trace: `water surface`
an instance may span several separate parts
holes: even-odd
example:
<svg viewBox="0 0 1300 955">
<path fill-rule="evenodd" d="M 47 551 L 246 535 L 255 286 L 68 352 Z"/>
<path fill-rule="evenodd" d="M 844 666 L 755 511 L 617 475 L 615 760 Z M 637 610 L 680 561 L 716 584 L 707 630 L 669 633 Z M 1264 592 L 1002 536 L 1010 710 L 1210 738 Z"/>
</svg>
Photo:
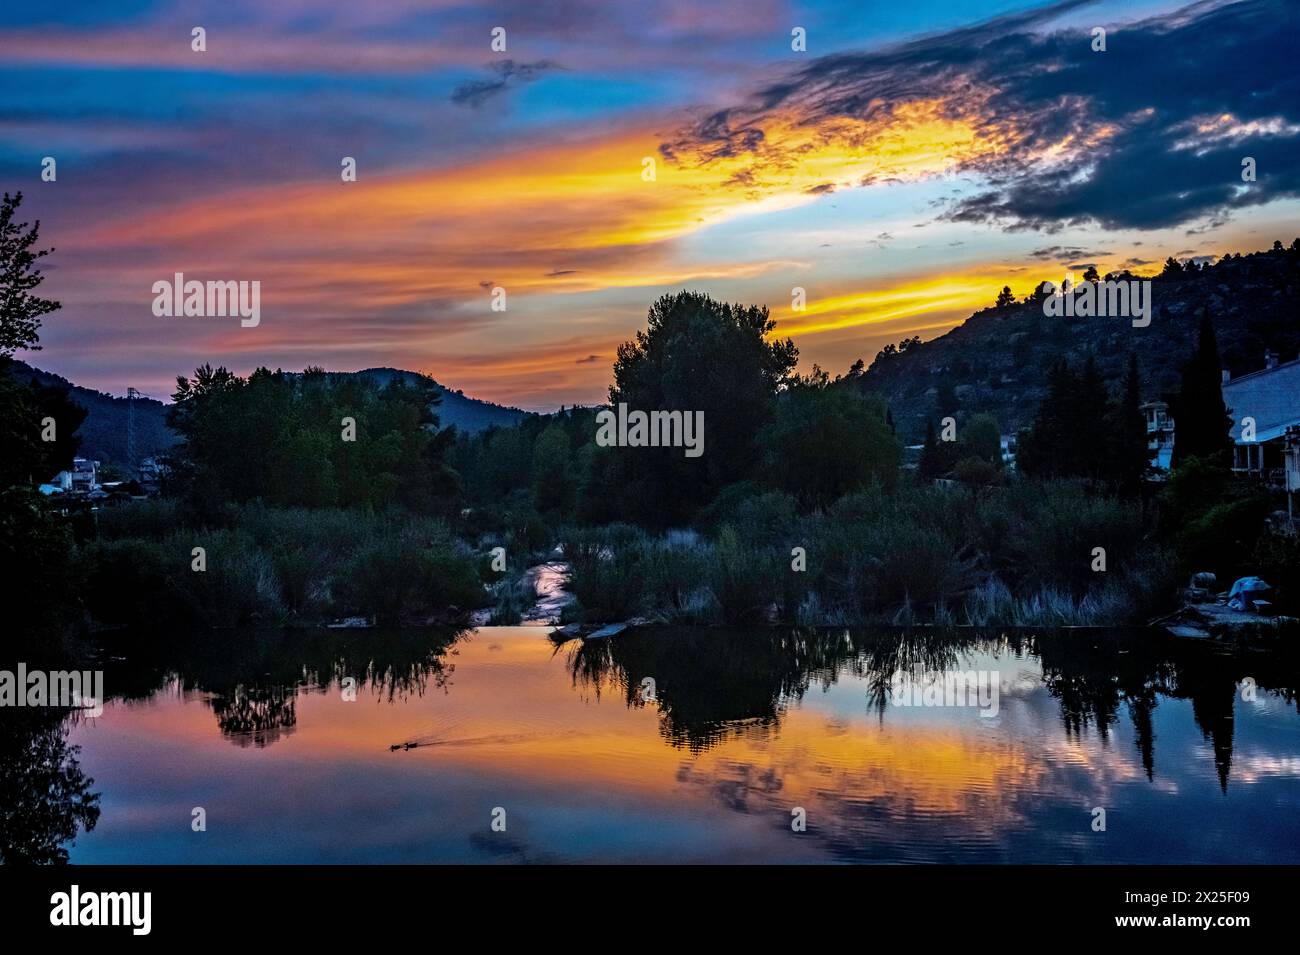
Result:
<svg viewBox="0 0 1300 955">
<path fill-rule="evenodd" d="M 217 634 L 132 651 L 105 675 L 110 701 L 101 717 L 66 729 L 103 810 L 97 825 L 70 846 L 71 861 L 84 863 L 409 862 L 875 862 L 1235 863 L 1300 861 L 1300 733 L 1294 654 L 1249 653 L 1143 634 L 935 634 L 927 632 L 642 630 L 604 641 L 555 647 L 536 626 L 450 633 L 378 631 Z M 898 674 L 992 673 L 998 684 L 997 713 L 972 705 L 898 706 L 893 679 Z M 206 832 L 191 831 L 194 807 L 206 810 Z M 505 810 L 505 832 L 491 829 L 494 810 Z M 1093 831 L 1096 808 L 1105 809 L 1106 831 Z M 807 831 L 791 830 L 799 808 Z"/>
</svg>

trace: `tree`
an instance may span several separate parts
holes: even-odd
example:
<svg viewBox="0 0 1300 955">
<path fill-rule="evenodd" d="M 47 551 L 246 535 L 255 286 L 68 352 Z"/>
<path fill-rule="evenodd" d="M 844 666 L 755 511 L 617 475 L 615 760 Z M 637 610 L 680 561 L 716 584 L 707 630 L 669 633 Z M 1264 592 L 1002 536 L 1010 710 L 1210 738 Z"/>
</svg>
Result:
<svg viewBox="0 0 1300 955">
<path fill-rule="evenodd" d="M 1097 480 L 1107 475 L 1107 456 L 1104 450 L 1110 445 L 1107 422 L 1110 407 L 1109 396 L 1091 355 L 1081 373 L 1075 374 L 1063 359 L 1049 371 L 1048 392 L 1041 404 L 1030 428 L 1023 432 L 1018 442 L 1017 465 L 1025 474 L 1041 477 L 1074 477 Z"/>
<path fill-rule="evenodd" d="M 568 433 L 560 422 L 556 421 L 547 427 L 538 437 L 534 445 L 533 460 L 533 491 L 535 508 L 541 512 L 566 509 L 572 502 L 574 490 L 569 461 L 570 443 Z"/>
<path fill-rule="evenodd" d="M 696 458 L 685 457 L 682 448 L 619 448 L 615 461 L 620 473 L 627 515 L 648 524 L 682 522 L 726 485 L 751 475 L 758 464 L 758 431 L 771 417 L 776 396 L 789 382 L 799 357 L 792 340 L 768 339 L 775 326 L 766 307 L 727 305 L 695 291 L 662 296 L 649 310 L 646 327 L 618 348 L 609 395 L 611 405 L 626 404 L 630 410 L 703 413 L 705 428 L 704 454 Z"/>
<path fill-rule="evenodd" d="M 918 464 L 918 477 L 925 481 L 943 477 L 951 471 L 957 462 L 960 448 L 956 441 L 938 441 L 933 421 L 928 421 L 927 432 Z"/>
<path fill-rule="evenodd" d="M 1223 401 L 1221 363 L 1212 321 L 1207 313 L 1203 311 L 1199 328 L 1197 346 L 1182 371 L 1181 388 L 1175 408 L 1175 436 L 1171 465 L 1176 468 L 1192 456 L 1218 461 L 1227 467 L 1227 453 L 1231 447 L 1230 433 L 1232 420 Z"/>
<path fill-rule="evenodd" d="M 806 510 L 830 504 L 843 495 L 862 489 L 874 481 L 891 488 L 896 480 L 900 449 L 886 419 L 885 405 L 875 396 L 864 396 L 844 378 L 830 383 L 823 378 L 796 384 L 779 397 L 773 421 L 763 429 L 760 440 L 763 453 L 763 473 L 769 484 L 794 496 Z"/>
<path fill-rule="evenodd" d="M 1016 304 L 1016 300 L 1009 287 L 1005 285 L 998 295 L 995 302 L 995 308 L 999 309 L 1009 307 Z"/>
<path fill-rule="evenodd" d="M 421 513 L 444 509 L 456 490 L 455 476 L 443 462 L 455 435 L 453 428 L 440 432 L 434 408 L 440 399 L 436 386 L 426 377 L 394 378 L 383 386 L 352 375 L 331 375 L 310 367 L 301 376 L 259 368 L 246 379 L 205 364 L 190 378 L 180 376 L 167 421 L 182 439 L 170 455 L 173 485 L 205 514 L 214 516 L 227 503 L 261 499 L 273 505 L 382 507 L 397 504 Z"/>
<path fill-rule="evenodd" d="M 1110 477 L 1117 490 L 1126 497 L 1137 495 L 1150 468 L 1151 452 L 1149 446 L 1145 417 L 1141 409 L 1141 387 L 1137 354 L 1130 352 L 1126 372 L 1119 399 L 1112 408 L 1110 431 L 1112 438 Z"/>
<path fill-rule="evenodd" d="M 990 414 L 982 413 L 973 416 L 962 429 L 961 437 L 965 452 L 997 466 L 1001 467 L 1001 431 L 996 421 Z"/>
<path fill-rule="evenodd" d="M 59 302 L 33 295 L 32 291 L 43 281 L 43 275 L 35 266 L 38 260 L 51 253 L 53 248 L 33 251 L 33 247 L 38 240 L 39 220 L 31 225 L 15 222 L 14 217 L 22 200 L 21 191 L 12 196 L 6 192 L 0 200 L 0 358 L 8 358 L 18 349 L 38 350 L 40 317 L 61 308 Z"/>
<path fill-rule="evenodd" d="M 1094 264 L 1089 264 L 1083 275 L 1083 281 L 1094 283 L 1100 280 L 1099 272 Z"/>
</svg>

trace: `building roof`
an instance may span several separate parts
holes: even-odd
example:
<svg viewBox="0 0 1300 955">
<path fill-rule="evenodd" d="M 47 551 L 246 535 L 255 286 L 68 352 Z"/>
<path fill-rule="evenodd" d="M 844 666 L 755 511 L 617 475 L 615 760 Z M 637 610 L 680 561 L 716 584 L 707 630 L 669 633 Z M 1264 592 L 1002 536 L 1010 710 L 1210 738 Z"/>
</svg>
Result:
<svg viewBox="0 0 1300 955">
<path fill-rule="evenodd" d="M 1300 425 L 1300 359 L 1291 361 L 1232 379 L 1222 385 L 1223 398 L 1233 419 L 1231 434 L 1234 441 L 1240 441 L 1242 418 L 1251 417 L 1255 419 L 1255 438 L 1257 442 L 1269 441 L 1281 436 L 1288 426 Z"/>
</svg>

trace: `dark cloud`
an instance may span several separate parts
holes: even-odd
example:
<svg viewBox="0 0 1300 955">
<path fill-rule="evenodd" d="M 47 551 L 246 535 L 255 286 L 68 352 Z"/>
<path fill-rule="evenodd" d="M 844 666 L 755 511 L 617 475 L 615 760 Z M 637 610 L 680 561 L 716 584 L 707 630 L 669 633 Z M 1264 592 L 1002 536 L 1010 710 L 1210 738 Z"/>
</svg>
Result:
<svg viewBox="0 0 1300 955">
<path fill-rule="evenodd" d="M 492 79 L 471 81 L 455 88 L 451 95 L 451 101 L 456 104 L 476 108 L 511 88 L 534 81 L 542 76 L 559 68 L 555 63 L 545 60 L 528 63 L 507 59 L 490 65 L 489 69 L 495 74 Z"/>
<path fill-rule="evenodd" d="M 594 363 L 600 360 L 600 356 L 593 354 L 583 358 L 578 359 L 574 362 L 577 364 L 585 364 Z"/>
<path fill-rule="evenodd" d="M 1300 5 L 1293 0 L 1206 0 L 1147 20 L 1109 26 L 1106 52 L 1093 52 L 1088 28 L 1044 29 L 1052 20 L 1088 1 L 1067 1 L 876 51 L 822 56 L 754 94 L 748 105 L 715 112 L 660 149 L 666 157 L 688 156 L 697 163 L 748 152 L 768 163 L 798 161 L 767 144 L 764 129 L 777 114 L 810 128 L 828 128 L 845 117 L 886 122 L 904 103 L 939 101 L 941 117 L 973 125 L 990 142 L 1007 143 L 1007 150 L 962 162 L 962 173 L 982 177 L 983 191 L 949 201 L 943 218 L 1053 233 L 1070 226 L 1096 224 L 1113 229 L 1158 229 L 1204 219 L 1211 229 L 1234 209 L 1300 195 L 1300 75 L 1292 49 L 1300 28 Z M 1240 161 L 1248 155 L 1257 160 L 1258 182 L 1242 184 Z M 1070 143 L 1066 162 L 1043 160 L 1046 148 Z"/>
<path fill-rule="evenodd" d="M 1087 250 L 1077 247 L 1055 246 L 1049 246 L 1033 250 L 1028 253 L 1029 257 L 1041 261 L 1049 261 L 1067 259 L 1078 259 L 1092 257 L 1103 257 L 1111 254 L 1106 250 Z"/>
</svg>

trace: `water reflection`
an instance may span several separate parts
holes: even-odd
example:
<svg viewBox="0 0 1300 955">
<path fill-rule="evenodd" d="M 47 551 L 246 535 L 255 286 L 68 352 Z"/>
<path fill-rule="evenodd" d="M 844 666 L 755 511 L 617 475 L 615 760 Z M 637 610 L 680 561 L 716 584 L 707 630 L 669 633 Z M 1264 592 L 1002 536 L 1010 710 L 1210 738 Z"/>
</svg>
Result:
<svg viewBox="0 0 1300 955">
<path fill-rule="evenodd" d="M 130 644 L 130 655 L 107 668 L 106 681 L 112 699 L 147 700 L 163 689 L 181 696 L 198 695 L 212 710 L 222 734 L 239 746 L 266 747 L 295 732 L 299 696 L 324 692 L 369 694 L 393 703 L 422 697 L 430 690 L 446 692 L 456 665 L 446 659 L 457 639 L 467 639 L 465 632 L 394 630 L 286 630 L 215 635 L 191 635 L 188 639 Z"/>
<path fill-rule="evenodd" d="M 1195 723 L 1211 747 L 1222 790 L 1226 792 L 1231 772 L 1235 697 L 1245 679 L 1300 709 L 1295 690 L 1300 669 L 1294 649 L 1279 647 L 1265 653 L 1190 642 L 1147 632 L 983 632 L 977 629 L 876 631 L 807 629 L 776 631 L 692 629 L 634 632 L 620 639 L 564 644 L 573 683 L 597 698 L 611 692 L 621 695 L 629 707 L 657 706 L 661 733 L 668 744 L 698 753 L 736 736 L 776 732 L 788 707 L 816 687 L 826 690 L 846 675 L 865 685 L 866 705 L 883 720 L 890 703 L 896 673 L 929 678 L 965 668 L 967 659 L 978 653 L 1040 661 L 1042 684 L 1057 702 L 1065 738 L 1076 740 L 1089 728 L 1106 741 L 1124 706 L 1135 729 L 1135 743 L 1148 779 L 1156 777 L 1154 712 L 1160 697 L 1190 700 Z M 641 680 L 653 674 L 656 700 L 645 700 Z"/>
<path fill-rule="evenodd" d="M 0 720 L 0 864 L 54 864 L 68 861 L 68 846 L 76 837 L 79 829 L 92 832 L 100 816 L 99 794 L 91 791 L 94 781 L 83 773 L 78 757 L 78 748 L 67 742 L 68 723 L 75 718 L 63 710 L 8 708 Z"/>
<path fill-rule="evenodd" d="M 102 719 L 7 740 L 0 773 L 4 818 L 31 819 L 30 796 L 59 764 L 69 790 L 52 798 L 45 821 L 13 823 L 0 836 L 7 857 L 58 861 L 57 847 L 83 827 L 72 857 L 83 862 L 950 861 L 1135 862 L 1300 861 L 1300 668 L 1294 646 L 1255 652 L 1140 633 L 654 629 L 554 648 L 537 627 L 470 631 L 319 631 L 208 635 L 110 648 L 105 683 L 111 699 Z M 996 673 L 1002 705 L 989 719 L 967 708 L 897 706 L 895 678 L 964 671 Z M 204 805 L 215 824 L 203 839 L 189 832 L 190 807 Z M 1092 834 L 1087 811 L 1100 804 L 1111 812 L 1112 833 Z M 509 837 L 486 828 L 494 805 L 510 808 Z M 791 835 L 791 806 L 808 809 L 808 833 Z M 98 805 L 87 772 L 104 793 L 106 810 L 97 827 Z M 1252 684 L 1259 702 L 1242 699 Z"/>
</svg>

